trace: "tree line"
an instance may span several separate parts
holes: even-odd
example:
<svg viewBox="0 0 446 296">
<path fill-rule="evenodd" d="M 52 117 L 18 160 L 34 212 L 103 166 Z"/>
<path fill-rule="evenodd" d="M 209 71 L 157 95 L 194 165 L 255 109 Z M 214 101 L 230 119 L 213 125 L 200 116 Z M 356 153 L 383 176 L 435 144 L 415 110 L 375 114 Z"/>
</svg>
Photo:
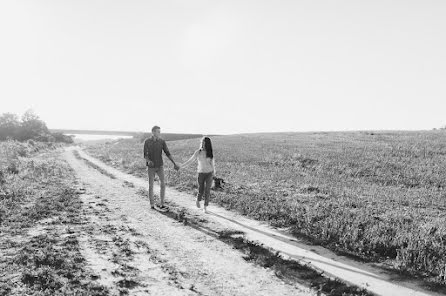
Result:
<svg viewBox="0 0 446 296">
<path fill-rule="evenodd" d="M 27 110 L 20 119 L 18 115 L 11 113 L 4 113 L 0 115 L 0 141 L 11 140 L 23 141 L 32 140 L 43 142 L 56 142 L 73 143 L 73 139 L 69 136 L 59 133 L 54 133 L 50 132 L 46 125 L 46 123 L 39 118 L 32 110 Z"/>
</svg>

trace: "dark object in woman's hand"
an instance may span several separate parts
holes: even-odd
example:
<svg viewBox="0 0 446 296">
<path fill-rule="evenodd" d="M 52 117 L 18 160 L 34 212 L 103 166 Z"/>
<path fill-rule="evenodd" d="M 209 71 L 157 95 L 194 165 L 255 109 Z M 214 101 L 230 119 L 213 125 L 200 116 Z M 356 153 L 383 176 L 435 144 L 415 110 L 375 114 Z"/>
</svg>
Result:
<svg viewBox="0 0 446 296">
<path fill-rule="evenodd" d="M 213 179 L 214 183 L 214 189 L 223 189 L 223 184 L 225 184 L 225 181 L 221 178 L 215 177 L 214 175 Z"/>
</svg>

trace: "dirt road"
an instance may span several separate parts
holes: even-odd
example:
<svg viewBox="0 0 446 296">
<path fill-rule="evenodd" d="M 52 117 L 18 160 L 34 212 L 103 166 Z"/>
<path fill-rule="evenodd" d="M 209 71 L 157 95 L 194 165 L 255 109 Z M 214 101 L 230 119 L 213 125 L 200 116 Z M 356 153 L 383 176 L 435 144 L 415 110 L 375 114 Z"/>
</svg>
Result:
<svg viewBox="0 0 446 296">
<path fill-rule="evenodd" d="M 240 235 L 245 239 L 264 245 L 281 254 L 285 258 L 307 264 L 329 277 L 333 277 L 367 290 L 378 295 L 413 296 L 440 295 L 422 288 L 422 283 L 409 279 L 398 278 L 390 272 L 337 255 L 321 247 L 309 246 L 284 232 L 272 228 L 264 223 L 247 218 L 212 204 L 208 214 L 204 214 L 195 207 L 194 198 L 190 195 L 167 188 L 167 199 L 176 210 L 175 215 L 183 215 L 185 211 L 188 219 L 195 219 L 200 227 L 186 227 L 176 220 L 187 222 L 187 219 L 173 219 L 158 212 L 149 210 L 148 199 L 143 189 L 148 185 L 146 181 L 119 171 L 86 154 L 77 148 L 73 148 L 96 169 L 87 166 L 84 161 L 75 158 L 72 151 L 66 151 L 65 157 L 85 184 L 89 194 L 85 195 L 85 201 L 92 204 L 93 211 L 92 219 L 97 219 L 98 225 L 114 224 L 116 228 L 129 227 L 140 236 L 129 235 L 122 231 L 121 236 L 130 241 L 131 245 L 145 245 L 153 256 L 144 255 L 140 248 L 134 257 L 144 256 L 134 262 L 144 263 L 159 257 L 163 262 L 158 269 L 145 266 L 137 267 L 143 277 L 140 282 L 147 283 L 143 275 L 158 277 L 157 286 L 149 283 L 145 288 L 138 287 L 132 290 L 164 291 L 162 289 L 173 289 L 169 281 L 173 281 L 177 290 L 171 293 L 187 294 L 191 292 L 206 295 L 311 295 L 316 293 L 297 283 L 298 281 L 307 285 L 309 281 L 298 280 L 282 282 L 277 276 L 277 272 L 248 263 L 242 258 L 242 254 L 213 236 L 212 234 L 226 232 Z M 110 268 L 100 276 L 114 281 L 109 275 Z M 86 254 L 96 247 L 86 242 Z M 95 263 L 97 254 L 89 257 Z M 165 278 L 159 274 L 159 268 L 163 271 Z M 97 262 L 97 271 L 101 267 L 101 263 Z M 148 267 L 154 275 L 148 275 Z M 110 260 L 104 257 L 102 263 Z"/>
<path fill-rule="evenodd" d="M 124 290 L 131 295 L 311 295 L 316 294 L 307 288 L 298 284 L 285 283 L 275 276 L 271 270 L 260 267 L 246 261 L 240 252 L 214 237 L 202 231 L 185 225 L 150 208 L 148 200 L 140 195 L 136 186 L 119 178 L 111 178 L 90 167 L 83 161 L 75 157 L 72 149 L 64 152 L 64 157 L 75 171 L 86 192 L 82 198 L 92 226 L 80 237 L 82 252 L 91 267 L 99 276 L 98 281 L 109 288 L 117 296 Z"/>
</svg>

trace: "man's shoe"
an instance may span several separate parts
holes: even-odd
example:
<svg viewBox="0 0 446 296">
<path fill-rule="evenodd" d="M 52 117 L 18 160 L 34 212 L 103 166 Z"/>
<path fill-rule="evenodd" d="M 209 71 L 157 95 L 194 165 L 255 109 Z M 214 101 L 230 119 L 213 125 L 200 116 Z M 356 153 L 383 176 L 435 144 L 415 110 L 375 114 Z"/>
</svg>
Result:
<svg viewBox="0 0 446 296">
<path fill-rule="evenodd" d="M 166 212 L 168 211 L 168 207 L 164 205 L 161 206 L 160 204 L 159 206 L 155 206 L 155 210 L 162 212 Z"/>
</svg>

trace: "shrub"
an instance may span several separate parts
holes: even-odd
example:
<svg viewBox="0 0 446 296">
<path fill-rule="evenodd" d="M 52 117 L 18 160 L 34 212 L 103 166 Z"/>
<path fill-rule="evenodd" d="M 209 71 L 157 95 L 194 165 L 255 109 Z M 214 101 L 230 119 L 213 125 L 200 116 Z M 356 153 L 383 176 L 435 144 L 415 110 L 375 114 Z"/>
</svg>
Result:
<svg viewBox="0 0 446 296">
<path fill-rule="evenodd" d="M 17 115 L 9 113 L 4 113 L 0 115 L 0 141 L 4 141 L 9 139 L 22 141 L 33 140 L 43 142 L 54 142 L 73 143 L 73 139 L 71 137 L 58 133 L 51 134 L 45 123 L 35 114 L 29 109 L 22 117 L 20 121 L 17 116 Z"/>
</svg>

